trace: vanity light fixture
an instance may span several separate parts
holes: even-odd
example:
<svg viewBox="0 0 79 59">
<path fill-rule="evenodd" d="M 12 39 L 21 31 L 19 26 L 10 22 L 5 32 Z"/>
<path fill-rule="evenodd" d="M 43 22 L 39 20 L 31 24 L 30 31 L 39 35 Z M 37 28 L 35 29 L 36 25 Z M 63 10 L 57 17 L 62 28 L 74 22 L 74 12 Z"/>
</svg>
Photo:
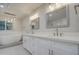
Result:
<svg viewBox="0 0 79 59">
<path fill-rule="evenodd" d="M 61 8 L 62 4 L 56 3 L 50 3 L 48 9 L 49 7 L 49 11 L 53 11 L 57 9 Z"/>
<path fill-rule="evenodd" d="M 15 22 L 16 18 L 14 16 L 11 20 L 11 22 Z"/>
<path fill-rule="evenodd" d="M 48 10 L 48 12 L 54 11 L 55 10 L 61 8 L 67 4 L 57 3 L 49 3 Z"/>
<path fill-rule="evenodd" d="M 55 4 L 51 4 L 51 2 L 48 7 L 49 11 L 51 11 L 55 10 Z"/>
<path fill-rule="evenodd" d="M 0 11 L 2 12 L 6 12 L 4 11 L 8 10 L 9 4 L 7 3 L 0 3 Z"/>
<path fill-rule="evenodd" d="M 4 5 L 0 5 L 0 8 L 4 8 Z"/>
<path fill-rule="evenodd" d="M 14 17 L 13 20 L 14 21 L 17 19 Z"/>
<path fill-rule="evenodd" d="M 13 19 L 11 19 L 11 22 L 13 22 Z"/>
<path fill-rule="evenodd" d="M 9 19 L 8 22 L 11 22 Z"/>
<path fill-rule="evenodd" d="M 62 7 L 64 5 L 60 3 L 56 3 L 56 9 L 58 9 Z"/>
<path fill-rule="evenodd" d="M 15 22 L 15 19 L 17 18 L 7 18 L 6 20 L 9 22 Z"/>
<path fill-rule="evenodd" d="M 34 14 L 34 15 L 30 17 L 30 20 L 34 20 L 34 19 L 38 18 L 38 13 Z"/>
</svg>

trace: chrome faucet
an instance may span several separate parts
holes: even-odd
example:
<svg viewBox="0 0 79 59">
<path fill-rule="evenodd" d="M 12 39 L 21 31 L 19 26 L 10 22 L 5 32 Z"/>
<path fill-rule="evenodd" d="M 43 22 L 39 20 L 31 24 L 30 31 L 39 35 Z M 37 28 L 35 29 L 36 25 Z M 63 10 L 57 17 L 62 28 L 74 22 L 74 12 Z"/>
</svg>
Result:
<svg viewBox="0 0 79 59">
<path fill-rule="evenodd" d="M 59 35 L 58 28 L 56 28 L 54 34 L 54 36 L 58 36 Z"/>
<path fill-rule="evenodd" d="M 56 29 L 56 34 L 55 32 L 56 36 L 59 36 L 59 31 L 57 27 Z"/>
<path fill-rule="evenodd" d="M 56 31 L 54 34 L 54 36 L 62 36 L 63 33 L 59 33 L 59 30 L 57 26 Z"/>
</svg>

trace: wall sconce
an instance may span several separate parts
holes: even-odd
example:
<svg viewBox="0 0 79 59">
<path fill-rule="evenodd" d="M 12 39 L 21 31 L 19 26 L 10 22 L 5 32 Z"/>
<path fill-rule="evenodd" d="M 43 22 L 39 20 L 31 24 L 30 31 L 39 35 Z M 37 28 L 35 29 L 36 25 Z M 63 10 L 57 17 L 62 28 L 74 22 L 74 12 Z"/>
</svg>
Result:
<svg viewBox="0 0 79 59">
<path fill-rule="evenodd" d="M 75 5 L 74 7 L 76 15 L 77 14 L 78 16 L 78 9 L 77 9 L 79 6 L 79 5 Z"/>
<path fill-rule="evenodd" d="M 34 19 L 39 17 L 39 14 L 38 13 L 34 14 L 34 15 L 30 17 L 30 20 L 34 20 Z"/>
<path fill-rule="evenodd" d="M 3 12 L 7 10 L 8 10 L 9 4 L 10 3 L 5 4 L 7 3 L 0 3 L 0 11 Z"/>
</svg>

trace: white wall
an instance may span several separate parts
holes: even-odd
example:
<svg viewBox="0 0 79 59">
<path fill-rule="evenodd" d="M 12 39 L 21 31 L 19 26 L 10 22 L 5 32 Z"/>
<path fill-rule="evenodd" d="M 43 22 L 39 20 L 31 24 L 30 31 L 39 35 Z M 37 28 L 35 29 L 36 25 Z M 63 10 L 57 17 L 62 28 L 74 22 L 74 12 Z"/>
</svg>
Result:
<svg viewBox="0 0 79 59">
<path fill-rule="evenodd" d="M 24 17 L 23 18 L 25 19 L 21 19 L 22 24 L 21 22 L 22 28 L 22 32 L 26 33 L 30 33 L 31 32 L 31 28 L 29 20 L 29 16 L 28 15 Z"/>
<path fill-rule="evenodd" d="M 69 27 L 59 29 L 60 32 L 79 32 L 79 25 L 78 27 L 79 23 L 79 17 L 76 16 L 74 8 L 74 4 L 70 4 L 69 7 L 69 19 L 70 23 Z M 38 12 L 39 13 L 40 21 L 40 29 L 38 30 L 33 31 L 36 33 L 43 32 L 51 32 L 52 30 L 52 32 L 56 30 L 52 28 L 53 29 L 47 29 L 46 26 L 46 19 L 47 19 L 45 14 L 46 12 L 44 11 L 47 11 L 43 8 L 40 9 L 35 12 L 37 13 Z M 40 10 L 41 10 L 41 11 L 40 12 Z"/>
<path fill-rule="evenodd" d="M 17 19 L 16 19 L 14 23 L 13 21 L 13 30 L 16 31 L 21 31 L 22 29 L 20 28 L 22 28 L 21 24 L 21 20 Z"/>
<path fill-rule="evenodd" d="M 74 4 L 70 4 L 69 7 L 69 16 L 70 26 L 68 27 L 59 29 L 60 32 L 79 32 L 79 25 L 78 27 L 79 23 L 79 15 L 78 17 L 75 13 L 74 6 Z M 34 30 L 35 33 L 49 33 L 50 32 L 51 33 L 55 31 L 55 29 L 54 28 L 50 29 L 47 29 L 46 26 L 46 18 L 47 20 L 46 13 L 46 6 L 49 6 L 48 5 L 44 6 L 41 7 L 37 9 L 39 10 L 34 10 L 36 11 L 31 14 L 32 15 L 36 13 L 39 13 L 40 21 L 40 29 L 38 30 Z M 30 21 L 29 16 L 27 17 L 23 20 L 23 31 L 27 33 L 27 32 L 31 32 L 29 21 Z"/>
</svg>

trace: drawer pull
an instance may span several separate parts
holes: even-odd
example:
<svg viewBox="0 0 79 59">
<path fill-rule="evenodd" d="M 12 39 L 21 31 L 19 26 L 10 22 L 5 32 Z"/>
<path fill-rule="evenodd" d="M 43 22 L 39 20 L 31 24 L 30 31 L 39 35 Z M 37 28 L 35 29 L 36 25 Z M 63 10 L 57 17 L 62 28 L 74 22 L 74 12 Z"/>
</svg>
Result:
<svg viewBox="0 0 79 59">
<path fill-rule="evenodd" d="M 51 50 L 52 54 L 50 55 L 53 55 L 53 50 Z"/>
<path fill-rule="evenodd" d="M 53 55 L 53 50 L 50 50 L 49 48 L 49 55 Z"/>
<path fill-rule="evenodd" d="M 49 56 L 50 54 L 50 48 L 49 50 Z"/>
</svg>

